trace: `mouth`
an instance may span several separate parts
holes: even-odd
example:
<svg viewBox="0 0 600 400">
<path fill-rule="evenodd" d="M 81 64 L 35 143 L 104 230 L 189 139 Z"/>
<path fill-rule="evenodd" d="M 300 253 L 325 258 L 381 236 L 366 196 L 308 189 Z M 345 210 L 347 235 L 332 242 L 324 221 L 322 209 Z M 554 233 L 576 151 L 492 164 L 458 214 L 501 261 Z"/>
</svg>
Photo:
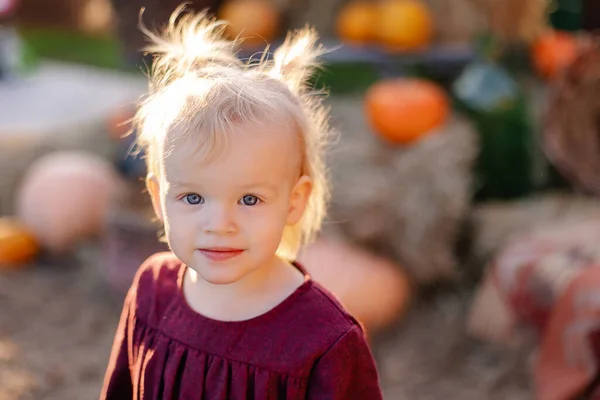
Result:
<svg viewBox="0 0 600 400">
<path fill-rule="evenodd" d="M 212 247 L 210 248 L 202 248 L 198 249 L 206 258 L 212 261 L 226 261 L 236 257 L 245 251 L 241 249 L 218 247 Z"/>
</svg>

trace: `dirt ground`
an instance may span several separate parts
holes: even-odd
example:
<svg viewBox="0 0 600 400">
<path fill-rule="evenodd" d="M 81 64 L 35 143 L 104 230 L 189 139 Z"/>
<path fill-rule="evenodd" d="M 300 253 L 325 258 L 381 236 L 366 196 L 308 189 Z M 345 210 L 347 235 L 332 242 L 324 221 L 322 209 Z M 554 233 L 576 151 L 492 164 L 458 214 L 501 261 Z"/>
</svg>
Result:
<svg viewBox="0 0 600 400">
<path fill-rule="evenodd" d="M 31 399 L 64 400 L 94 399 L 98 396 L 120 310 L 120 300 L 110 292 L 99 277 L 96 267 L 76 260 L 68 263 L 41 264 L 25 269 L 0 273 L 0 400 L 27 400 Z M 464 335 L 463 320 L 470 295 L 454 293 L 439 294 L 435 299 L 416 304 L 406 318 L 394 328 L 373 338 L 373 347 L 381 377 L 386 399 L 395 400 L 459 399 L 464 400 L 505 399 L 518 400 L 531 398 L 525 365 L 515 354 L 474 342 Z"/>
</svg>

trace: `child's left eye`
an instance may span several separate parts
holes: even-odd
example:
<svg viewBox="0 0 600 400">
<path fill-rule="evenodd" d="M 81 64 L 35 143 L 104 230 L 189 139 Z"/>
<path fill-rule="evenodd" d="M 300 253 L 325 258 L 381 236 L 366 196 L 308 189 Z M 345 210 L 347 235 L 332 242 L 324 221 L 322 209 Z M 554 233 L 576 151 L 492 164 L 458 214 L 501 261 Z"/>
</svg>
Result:
<svg viewBox="0 0 600 400">
<path fill-rule="evenodd" d="M 252 206 L 258 204 L 260 201 L 261 200 L 257 197 L 253 195 L 246 195 L 242 197 L 241 202 L 244 205 L 248 206 Z"/>
</svg>

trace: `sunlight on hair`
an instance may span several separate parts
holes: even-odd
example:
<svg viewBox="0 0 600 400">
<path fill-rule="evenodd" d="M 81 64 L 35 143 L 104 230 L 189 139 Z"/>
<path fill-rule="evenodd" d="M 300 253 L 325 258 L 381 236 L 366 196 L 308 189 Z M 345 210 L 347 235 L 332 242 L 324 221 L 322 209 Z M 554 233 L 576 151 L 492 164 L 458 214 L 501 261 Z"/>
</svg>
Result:
<svg viewBox="0 0 600 400">
<path fill-rule="evenodd" d="M 324 52 L 322 47 L 316 45 L 318 38 L 316 31 L 308 27 L 289 34 L 283 44 L 274 52 L 272 61 L 245 63 L 236 57 L 237 41 L 224 40 L 224 22 L 209 18 L 206 13 L 187 14 L 182 6 L 173 13 L 163 34 L 154 33 L 142 26 L 143 31 L 152 42 L 146 49 L 154 54 L 154 61 L 149 75 L 149 92 L 141 103 L 134 121 L 138 135 L 138 143 L 147 156 L 148 171 L 160 175 L 161 164 L 169 148 L 182 140 L 193 140 L 197 145 L 197 151 L 207 157 L 215 156 L 224 148 L 228 132 L 240 125 L 264 122 L 275 124 L 285 124 L 300 135 L 301 147 L 302 171 L 313 179 L 313 190 L 303 217 L 295 226 L 286 228 L 277 254 L 292 261 L 301 246 L 314 238 L 321 226 L 329 196 L 326 171 L 323 156 L 330 133 L 327 110 L 322 105 L 322 93 L 309 88 L 307 82 L 318 66 L 316 58 Z"/>
</svg>

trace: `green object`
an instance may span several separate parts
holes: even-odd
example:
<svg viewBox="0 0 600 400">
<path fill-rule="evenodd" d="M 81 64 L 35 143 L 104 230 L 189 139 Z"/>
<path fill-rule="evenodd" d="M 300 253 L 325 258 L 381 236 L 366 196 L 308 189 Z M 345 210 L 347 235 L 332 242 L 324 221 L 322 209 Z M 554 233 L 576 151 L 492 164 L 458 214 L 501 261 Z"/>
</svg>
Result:
<svg viewBox="0 0 600 400">
<path fill-rule="evenodd" d="M 109 36 L 91 36 L 73 32 L 48 29 L 21 29 L 20 33 L 27 46 L 41 57 L 85 64 L 107 68 L 123 68 L 120 45 L 117 39 Z"/>
<path fill-rule="evenodd" d="M 30 73 L 37 65 L 38 60 L 36 54 L 20 36 L 17 30 L 12 25 L 0 26 L 0 79 L 5 80 L 17 79 Z"/>
<path fill-rule="evenodd" d="M 334 63 L 326 64 L 312 79 L 312 84 L 318 88 L 323 88 L 333 94 L 351 94 L 362 93 L 370 86 L 381 78 L 376 68 L 367 63 L 355 62 L 357 63 Z"/>
<path fill-rule="evenodd" d="M 24 74 L 28 74 L 34 71 L 39 64 L 39 56 L 31 46 L 25 41 L 21 41 L 21 56 L 20 73 Z"/>
<path fill-rule="evenodd" d="M 583 0 L 552 0 L 552 7 L 550 17 L 550 22 L 553 27 L 560 30 L 575 31 L 581 29 L 582 24 Z"/>
<path fill-rule="evenodd" d="M 476 196 L 477 200 L 498 199 L 509 199 L 521 197 L 531 193 L 533 189 L 532 164 L 532 133 L 524 94 L 516 82 L 505 69 L 491 61 L 478 60 L 468 65 L 452 86 L 452 93 L 457 103 L 458 108 L 465 112 L 476 126 L 480 139 L 480 152 L 477 162 L 477 175 Z"/>
</svg>

